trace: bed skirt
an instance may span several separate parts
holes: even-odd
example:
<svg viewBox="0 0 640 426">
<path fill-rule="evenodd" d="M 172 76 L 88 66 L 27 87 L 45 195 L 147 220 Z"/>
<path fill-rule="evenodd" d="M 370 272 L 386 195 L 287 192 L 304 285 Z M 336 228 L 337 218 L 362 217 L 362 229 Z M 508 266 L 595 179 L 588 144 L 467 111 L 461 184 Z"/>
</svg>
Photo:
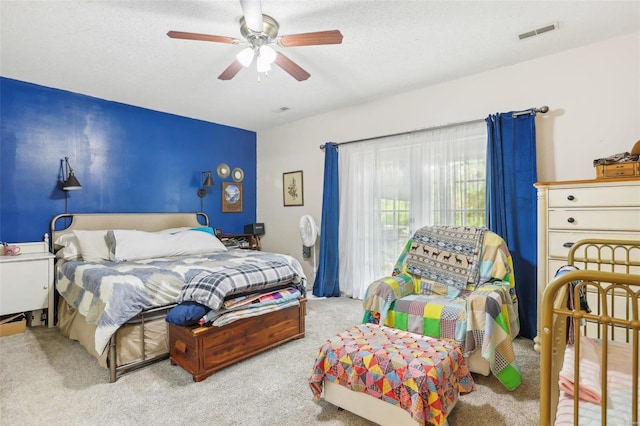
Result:
<svg viewBox="0 0 640 426">
<path fill-rule="evenodd" d="M 169 354 L 168 337 L 168 328 L 165 319 L 167 308 L 151 314 L 143 320 L 123 325 L 112 338 L 111 344 L 100 354 L 95 351 L 95 336 L 96 325 L 87 323 L 86 317 L 82 315 L 61 297 L 58 303 L 58 320 L 57 324 L 63 336 L 77 341 L 92 355 L 97 358 L 99 365 L 110 370 L 110 381 L 115 382 L 118 373 L 141 367 L 155 361 L 168 358 Z"/>
</svg>

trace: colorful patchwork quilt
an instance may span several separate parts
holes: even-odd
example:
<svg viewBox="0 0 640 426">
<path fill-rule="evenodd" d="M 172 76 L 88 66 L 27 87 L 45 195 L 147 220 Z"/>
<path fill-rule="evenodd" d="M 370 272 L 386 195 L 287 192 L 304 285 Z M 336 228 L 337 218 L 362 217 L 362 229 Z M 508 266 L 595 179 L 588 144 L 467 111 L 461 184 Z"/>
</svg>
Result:
<svg viewBox="0 0 640 426">
<path fill-rule="evenodd" d="M 291 306 L 297 306 L 301 297 L 300 291 L 294 288 L 288 288 L 280 290 L 271 291 L 265 294 L 240 297 L 241 301 L 234 299 L 225 302 L 222 309 L 218 310 L 211 310 L 199 320 L 201 324 L 207 324 L 220 327 L 238 320 L 263 314 L 287 308 Z"/>
<path fill-rule="evenodd" d="M 418 246 L 412 237 L 409 241 L 394 268 L 394 276 L 376 281 L 369 286 L 364 302 L 365 314 L 363 322 L 369 322 L 451 341 L 458 345 L 466 355 L 478 350 L 489 363 L 492 373 L 510 390 L 514 389 L 522 382 L 511 340 L 519 333 L 519 321 L 511 255 L 501 237 L 489 231 L 483 233 L 482 248 L 467 264 L 477 264 L 477 281 L 461 289 L 456 285 L 431 280 L 428 271 L 417 275 L 416 268 L 407 265 L 417 259 L 411 254 Z M 477 247 L 479 234 L 472 229 L 469 233 L 469 248 Z M 430 244 L 449 248 L 454 244 L 444 236 L 443 241 Z M 474 275 L 473 266 L 457 274 L 460 278 L 468 272 Z M 435 264 L 425 261 L 421 265 L 424 270 Z M 443 269 L 443 262 L 438 262 L 435 267 Z"/>
<path fill-rule="evenodd" d="M 448 415 L 455 405 L 460 394 L 466 394 L 476 389 L 461 350 L 449 342 L 374 324 L 360 324 L 327 340 L 321 348 L 314 364 L 309 382 L 315 399 L 320 399 L 325 379 L 357 392 L 363 392 L 376 398 L 400 407 L 409 413 L 416 422 L 422 425 L 446 425 Z"/>
</svg>

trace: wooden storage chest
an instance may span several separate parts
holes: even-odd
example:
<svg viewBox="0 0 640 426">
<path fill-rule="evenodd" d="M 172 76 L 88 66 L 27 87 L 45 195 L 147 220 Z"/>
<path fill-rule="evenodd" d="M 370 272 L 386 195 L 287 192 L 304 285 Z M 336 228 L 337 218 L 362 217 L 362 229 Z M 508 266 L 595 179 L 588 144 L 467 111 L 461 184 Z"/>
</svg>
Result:
<svg viewBox="0 0 640 426">
<path fill-rule="evenodd" d="M 199 382 L 221 369 L 293 339 L 303 338 L 305 334 L 306 299 L 302 298 L 298 306 L 293 306 L 277 311 L 253 317 L 245 318 L 220 327 L 194 325 L 190 326 L 177 326 L 169 323 L 170 362 L 174 365 L 178 365 L 193 375 L 193 381 Z"/>
</svg>

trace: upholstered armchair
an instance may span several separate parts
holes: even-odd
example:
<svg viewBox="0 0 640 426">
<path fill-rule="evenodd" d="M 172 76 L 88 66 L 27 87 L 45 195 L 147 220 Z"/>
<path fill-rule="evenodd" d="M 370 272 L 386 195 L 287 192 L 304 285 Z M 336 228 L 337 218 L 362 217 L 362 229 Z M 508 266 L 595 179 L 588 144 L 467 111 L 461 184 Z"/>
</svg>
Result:
<svg viewBox="0 0 640 426">
<path fill-rule="evenodd" d="M 441 226 L 427 226 L 416 231 L 400 255 L 391 275 L 375 281 L 369 285 L 364 302 L 365 313 L 364 322 L 370 322 L 454 342 L 464 353 L 471 371 L 485 375 L 491 372 L 510 390 L 520 385 L 521 379 L 511 341 L 520 332 L 512 257 L 504 240 L 498 235 L 485 228 Z"/>
</svg>

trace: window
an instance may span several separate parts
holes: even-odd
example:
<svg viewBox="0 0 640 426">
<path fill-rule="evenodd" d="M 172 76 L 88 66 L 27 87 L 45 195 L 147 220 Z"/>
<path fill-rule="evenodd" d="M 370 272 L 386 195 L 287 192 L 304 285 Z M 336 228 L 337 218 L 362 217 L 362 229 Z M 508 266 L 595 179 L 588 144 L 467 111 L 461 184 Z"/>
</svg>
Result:
<svg viewBox="0 0 640 426">
<path fill-rule="evenodd" d="M 438 205 L 438 200 L 433 197 L 431 201 L 433 206 L 431 219 L 428 224 L 434 225 L 485 226 L 485 158 L 465 161 L 456 161 L 448 165 L 440 166 L 450 168 L 451 181 L 449 186 L 441 186 L 437 180 L 433 182 L 432 194 L 437 194 L 440 189 L 449 192 L 444 198 L 449 201 Z"/>
<path fill-rule="evenodd" d="M 413 232 L 425 225 L 454 225 L 485 226 L 485 164 L 487 136 L 484 121 L 343 145 L 339 150 L 340 211 L 340 281 L 346 294 L 361 299 L 369 283 L 378 278 L 390 275 L 398 257 Z"/>
</svg>

